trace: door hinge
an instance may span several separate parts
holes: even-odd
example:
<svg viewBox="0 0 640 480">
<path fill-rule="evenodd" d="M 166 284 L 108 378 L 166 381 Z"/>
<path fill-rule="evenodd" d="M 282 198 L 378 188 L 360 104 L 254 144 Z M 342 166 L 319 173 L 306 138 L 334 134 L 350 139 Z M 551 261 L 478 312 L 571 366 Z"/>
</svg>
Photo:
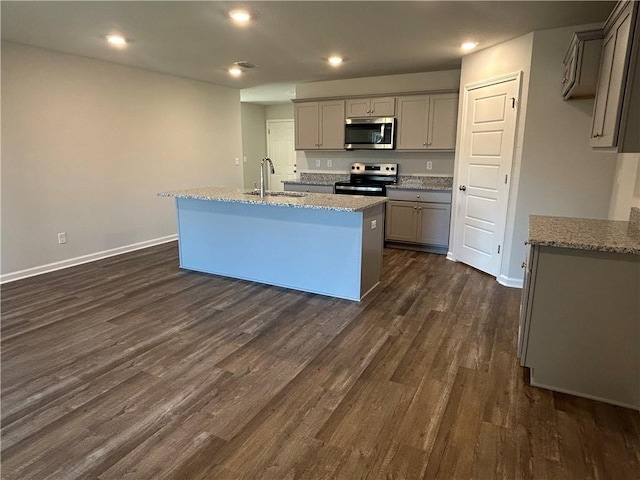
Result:
<svg viewBox="0 0 640 480">
<path fill-rule="evenodd" d="M 515 107 L 516 99 L 515 97 L 511 97 L 512 105 L 512 109 L 516 108 Z"/>
<path fill-rule="evenodd" d="M 499 255 L 500 251 L 501 247 L 502 246 L 498 245 L 497 252 Z"/>
<path fill-rule="evenodd" d="M 505 179 L 504 183 L 507 184 L 508 180 L 508 175 L 509 174 L 505 175 Z"/>
</svg>

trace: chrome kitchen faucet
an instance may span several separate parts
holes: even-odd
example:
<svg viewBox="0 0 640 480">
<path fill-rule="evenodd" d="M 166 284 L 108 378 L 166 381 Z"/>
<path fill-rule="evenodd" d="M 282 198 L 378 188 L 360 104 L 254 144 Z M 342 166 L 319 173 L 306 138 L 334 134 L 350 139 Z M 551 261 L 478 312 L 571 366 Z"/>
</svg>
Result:
<svg viewBox="0 0 640 480">
<path fill-rule="evenodd" d="M 261 161 L 260 166 L 260 197 L 264 199 L 265 193 L 265 184 L 264 165 L 267 161 L 270 166 L 270 173 L 272 174 L 276 173 L 272 162 L 270 158 L 266 157 Z"/>
</svg>

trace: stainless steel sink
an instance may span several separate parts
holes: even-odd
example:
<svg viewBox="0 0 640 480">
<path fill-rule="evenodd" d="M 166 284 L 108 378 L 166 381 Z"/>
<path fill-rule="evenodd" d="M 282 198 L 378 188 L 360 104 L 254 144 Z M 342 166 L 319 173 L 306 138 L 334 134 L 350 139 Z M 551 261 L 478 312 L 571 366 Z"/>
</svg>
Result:
<svg viewBox="0 0 640 480">
<path fill-rule="evenodd" d="M 294 198 L 307 196 L 310 193 L 304 192 L 300 192 L 278 191 L 269 191 L 265 193 L 265 197 L 271 196 L 274 197 L 292 197 Z M 252 190 L 244 193 L 249 195 L 253 195 L 260 196 L 260 191 L 258 190 Z"/>
</svg>

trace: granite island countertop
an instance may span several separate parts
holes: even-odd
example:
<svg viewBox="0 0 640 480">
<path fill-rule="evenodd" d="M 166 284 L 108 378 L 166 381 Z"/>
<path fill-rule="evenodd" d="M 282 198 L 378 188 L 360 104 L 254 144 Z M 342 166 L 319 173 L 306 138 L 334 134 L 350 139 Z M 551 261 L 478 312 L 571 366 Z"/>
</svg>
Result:
<svg viewBox="0 0 640 480">
<path fill-rule="evenodd" d="M 628 221 L 621 221 L 577 218 L 534 215 L 529 216 L 529 235 L 527 243 L 535 245 L 628 254 L 640 255 L 640 231 L 635 224 Z"/>
<path fill-rule="evenodd" d="M 262 198 L 258 195 L 252 194 L 250 189 L 231 187 L 205 187 L 185 190 L 171 191 L 159 193 L 158 196 L 212 201 L 275 206 L 327 210 L 351 212 L 359 212 L 378 205 L 383 204 L 387 201 L 386 197 L 363 196 L 357 195 L 343 195 L 289 192 L 275 192 Z"/>
</svg>

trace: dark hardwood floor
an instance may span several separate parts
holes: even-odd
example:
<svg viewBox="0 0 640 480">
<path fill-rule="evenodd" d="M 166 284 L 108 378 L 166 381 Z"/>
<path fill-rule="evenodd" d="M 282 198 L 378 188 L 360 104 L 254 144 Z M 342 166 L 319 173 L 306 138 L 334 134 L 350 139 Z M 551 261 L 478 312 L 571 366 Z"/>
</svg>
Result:
<svg viewBox="0 0 640 480">
<path fill-rule="evenodd" d="M 2 286 L 2 478 L 9 479 L 345 479 L 640 479 L 640 414 L 635 411 L 529 387 L 515 357 L 520 290 L 502 287 L 492 278 L 438 255 L 386 249 L 382 284 L 360 303 L 179 270 L 176 244 L 168 244 Z"/>
</svg>

